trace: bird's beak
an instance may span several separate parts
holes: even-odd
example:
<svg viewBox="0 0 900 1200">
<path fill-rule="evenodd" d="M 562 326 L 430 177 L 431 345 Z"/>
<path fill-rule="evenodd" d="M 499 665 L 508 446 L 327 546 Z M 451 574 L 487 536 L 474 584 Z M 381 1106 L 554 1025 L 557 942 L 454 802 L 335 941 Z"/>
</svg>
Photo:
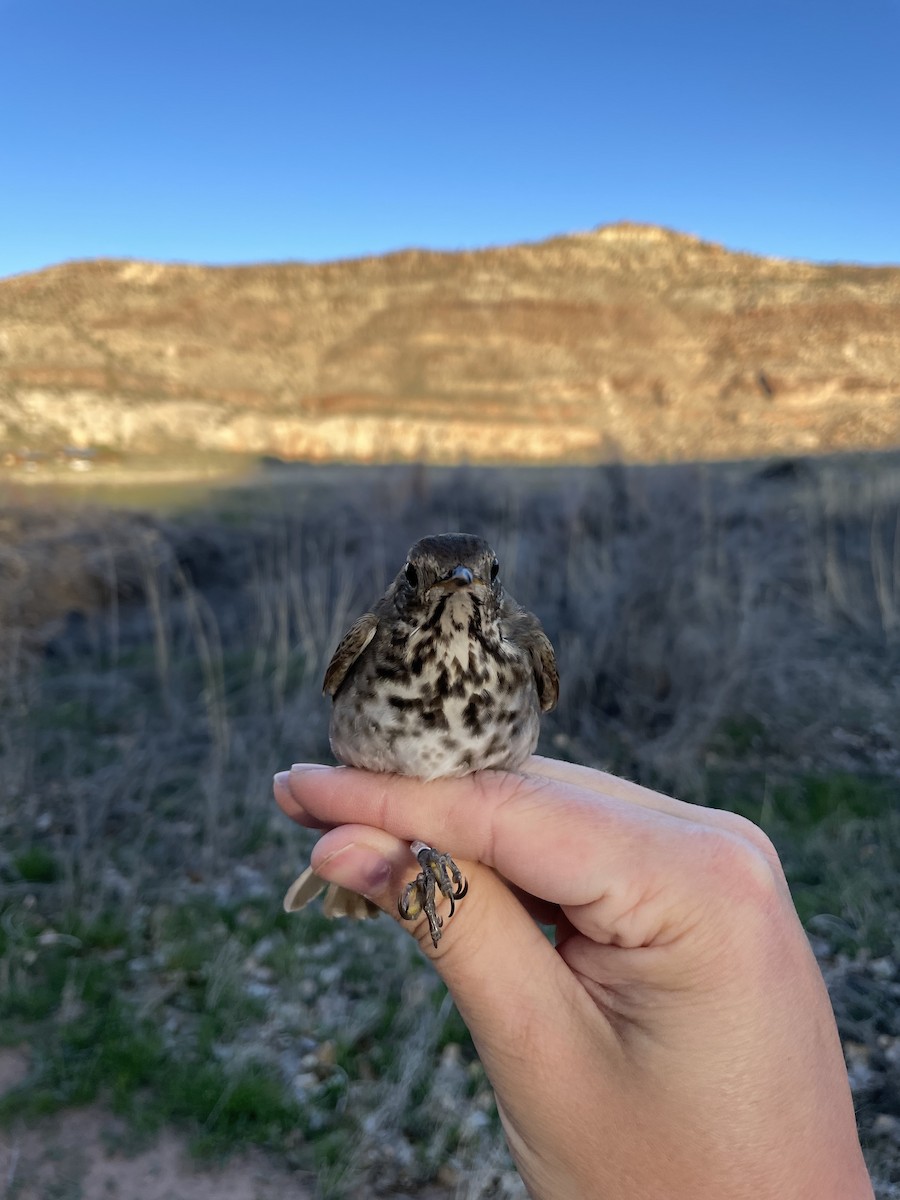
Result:
<svg viewBox="0 0 900 1200">
<path fill-rule="evenodd" d="M 469 568 L 459 564 L 443 579 L 432 585 L 437 589 L 445 591 L 452 591 L 470 587 L 475 583 L 482 583 L 481 579 L 473 574 Z"/>
<path fill-rule="evenodd" d="M 472 584 L 473 580 L 473 573 L 466 567 L 461 565 L 457 565 L 450 574 L 449 581 L 455 582 L 459 586 L 468 586 Z"/>
</svg>

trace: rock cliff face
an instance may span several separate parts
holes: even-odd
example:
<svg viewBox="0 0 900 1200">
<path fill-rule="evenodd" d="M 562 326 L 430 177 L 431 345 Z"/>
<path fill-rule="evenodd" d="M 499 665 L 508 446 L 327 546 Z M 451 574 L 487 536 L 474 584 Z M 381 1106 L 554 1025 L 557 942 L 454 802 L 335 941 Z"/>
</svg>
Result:
<svg viewBox="0 0 900 1200">
<path fill-rule="evenodd" d="M 621 225 L 533 244 L 465 253 L 409 252 L 322 265 L 286 264 L 223 268 L 108 261 L 74 263 L 0 281 L 0 448 L 77 444 L 149 452 L 180 446 L 311 459 L 559 460 L 708 458 L 890 446 L 900 444 L 900 268 L 822 266 L 753 257 L 653 227 Z"/>
</svg>

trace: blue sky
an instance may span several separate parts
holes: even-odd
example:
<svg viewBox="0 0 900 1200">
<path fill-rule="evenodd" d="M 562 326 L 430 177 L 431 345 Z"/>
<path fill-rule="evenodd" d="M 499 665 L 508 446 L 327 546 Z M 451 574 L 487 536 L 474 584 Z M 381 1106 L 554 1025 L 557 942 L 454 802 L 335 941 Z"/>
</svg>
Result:
<svg viewBox="0 0 900 1200">
<path fill-rule="evenodd" d="M 454 249 L 537 239 L 623 219 L 658 223 L 752 252 L 825 260 L 900 263 L 900 0 L 697 3 L 456 0 L 453 5 L 405 0 L 0 0 L 0 276 L 75 258 L 108 256 L 217 263 L 291 259 L 323 260 L 414 246 Z"/>
</svg>

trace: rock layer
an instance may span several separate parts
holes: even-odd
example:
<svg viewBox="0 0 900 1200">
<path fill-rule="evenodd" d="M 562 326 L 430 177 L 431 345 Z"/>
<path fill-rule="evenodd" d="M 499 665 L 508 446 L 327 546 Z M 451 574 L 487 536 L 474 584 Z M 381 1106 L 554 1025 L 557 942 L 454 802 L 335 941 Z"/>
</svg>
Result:
<svg viewBox="0 0 900 1200">
<path fill-rule="evenodd" d="M 460 253 L 414 251 L 319 265 L 294 263 L 224 268 L 104 260 L 71 263 L 0 281 L 0 448 L 103 445 L 124 452 L 156 452 L 179 446 L 320 460 L 669 460 L 888 447 L 900 443 L 900 268 L 828 266 L 755 257 L 651 226 L 618 225 L 538 243 Z"/>
</svg>

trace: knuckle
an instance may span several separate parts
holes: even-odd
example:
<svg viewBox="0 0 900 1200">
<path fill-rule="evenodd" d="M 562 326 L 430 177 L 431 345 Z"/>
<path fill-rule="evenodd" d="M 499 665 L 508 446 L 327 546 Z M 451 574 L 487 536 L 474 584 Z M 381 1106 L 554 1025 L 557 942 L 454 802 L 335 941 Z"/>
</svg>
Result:
<svg viewBox="0 0 900 1200">
<path fill-rule="evenodd" d="M 762 829 L 749 819 L 739 814 L 720 810 L 721 828 L 763 857 L 775 877 L 781 881 L 784 877 L 780 857 L 776 848 L 770 837 Z"/>
<path fill-rule="evenodd" d="M 705 842 L 704 857 L 709 865 L 710 873 L 730 898 L 767 907 L 780 891 L 783 878 L 778 858 L 770 842 L 771 856 L 757 838 L 747 838 L 746 833 L 721 829 L 706 829 L 699 834 Z"/>
</svg>

